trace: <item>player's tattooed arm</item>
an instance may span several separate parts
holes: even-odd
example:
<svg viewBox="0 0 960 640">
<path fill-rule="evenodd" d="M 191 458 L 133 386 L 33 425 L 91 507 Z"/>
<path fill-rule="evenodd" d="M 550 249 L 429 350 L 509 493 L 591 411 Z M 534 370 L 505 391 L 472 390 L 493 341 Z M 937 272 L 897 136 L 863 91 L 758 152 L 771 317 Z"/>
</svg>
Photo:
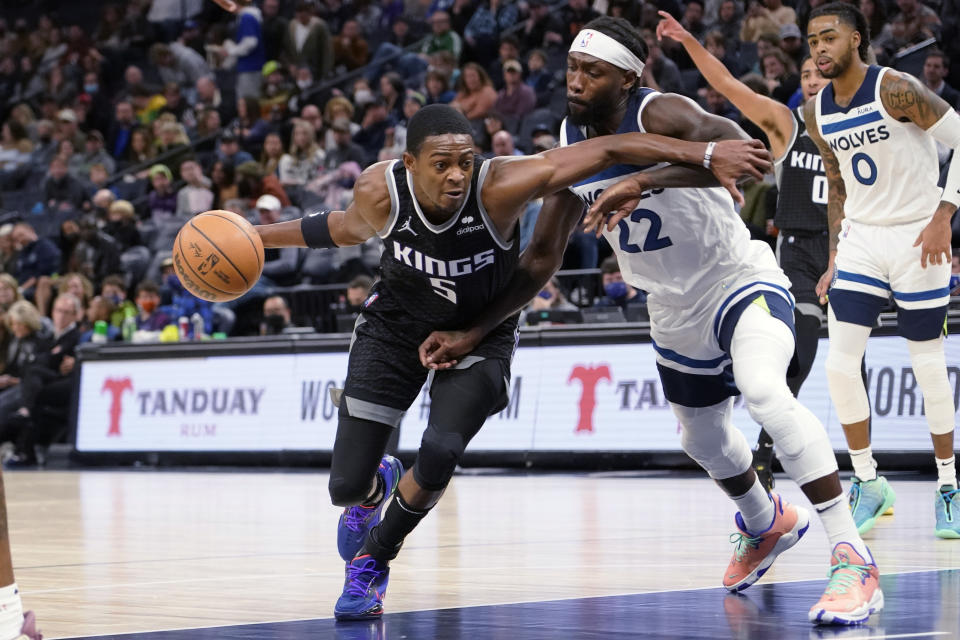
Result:
<svg viewBox="0 0 960 640">
<path fill-rule="evenodd" d="M 829 259 L 827 269 L 818 282 L 816 290 L 822 304 L 826 302 L 826 295 L 832 280 L 834 269 L 834 263 L 844 216 L 844 208 L 846 197 L 845 187 L 838 160 L 830 147 L 821 136 L 816 121 L 816 100 L 810 100 L 805 104 L 803 113 L 807 132 L 820 151 L 828 184 L 828 200 L 827 207 L 829 246 Z"/>
<path fill-rule="evenodd" d="M 916 78 L 911 75 L 890 69 L 886 72 L 881 80 L 880 89 L 880 95 L 883 106 L 892 117 L 904 122 L 911 121 L 925 130 L 932 126 L 941 119 L 944 114 L 951 110 L 949 104 L 926 87 Z"/>
</svg>

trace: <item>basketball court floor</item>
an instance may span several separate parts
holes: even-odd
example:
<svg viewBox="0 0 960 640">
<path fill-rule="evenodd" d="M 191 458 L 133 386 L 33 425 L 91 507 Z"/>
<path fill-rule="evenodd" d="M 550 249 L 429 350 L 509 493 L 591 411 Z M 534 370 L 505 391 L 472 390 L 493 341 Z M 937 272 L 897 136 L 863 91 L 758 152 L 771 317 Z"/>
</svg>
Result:
<svg viewBox="0 0 960 640">
<path fill-rule="evenodd" d="M 782 556 L 761 582 L 737 597 L 717 587 L 731 553 L 732 505 L 710 481 L 693 474 L 652 473 L 532 474 L 468 471 L 457 476 L 438 507 L 410 537 L 392 569 L 384 619 L 369 623 L 334 623 L 331 609 L 342 588 L 343 566 L 334 547 L 338 511 L 328 504 L 325 474 L 297 472 L 8 472 L 5 476 L 16 575 L 26 607 L 35 610 L 46 638 L 121 638 L 136 640 L 337 638 L 347 640 L 449 639 L 750 638 L 947 638 L 960 636 L 960 543 L 933 537 L 933 482 L 889 475 L 898 496 L 894 515 L 883 518 L 867 538 L 881 569 L 887 607 L 864 628 L 816 628 L 807 622 L 806 613 L 825 587 L 829 553 L 827 540 L 816 520 L 801 544 Z M 800 501 L 800 491 L 783 477 L 777 487 L 787 499 Z"/>
</svg>

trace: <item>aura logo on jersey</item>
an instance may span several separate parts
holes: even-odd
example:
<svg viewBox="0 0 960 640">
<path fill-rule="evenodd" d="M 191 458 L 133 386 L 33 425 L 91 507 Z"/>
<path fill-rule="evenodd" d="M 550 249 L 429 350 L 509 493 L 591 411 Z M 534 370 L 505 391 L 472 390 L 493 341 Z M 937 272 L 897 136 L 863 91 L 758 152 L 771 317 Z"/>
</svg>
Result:
<svg viewBox="0 0 960 640">
<path fill-rule="evenodd" d="M 575 381 L 579 381 L 581 388 L 581 392 L 578 404 L 578 419 L 575 432 L 579 433 L 584 432 L 592 433 L 594 429 L 593 418 L 597 404 L 596 393 L 597 386 L 601 381 L 612 382 L 612 376 L 610 366 L 604 362 L 595 366 L 578 364 L 574 366 L 567 380 L 568 385 Z"/>
</svg>

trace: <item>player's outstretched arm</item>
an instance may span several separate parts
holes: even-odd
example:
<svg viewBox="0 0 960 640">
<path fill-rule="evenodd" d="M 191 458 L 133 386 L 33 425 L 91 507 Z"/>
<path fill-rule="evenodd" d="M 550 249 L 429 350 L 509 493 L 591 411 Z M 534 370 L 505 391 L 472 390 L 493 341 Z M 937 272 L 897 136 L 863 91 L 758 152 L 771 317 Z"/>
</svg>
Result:
<svg viewBox="0 0 960 640">
<path fill-rule="evenodd" d="M 659 15 L 663 18 L 657 25 L 657 35 L 659 39 L 666 37 L 677 41 L 682 45 L 698 69 L 710 85 L 724 96 L 745 116 L 764 131 L 770 142 L 773 158 L 780 158 L 786 153 L 794 125 L 794 119 L 789 108 L 785 105 L 768 97 L 757 94 L 742 82 L 733 76 L 720 60 L 715 57 L 672 16 L 668 12 L 658 11 Z"/>
<path fill-rule="evenodd" d="M 326 248 L 347 247 L 363 243 L 385 225 L 390 206 L 390 200 L 384 177 L 383 163 L 378 163 L 365 170 L 358 179 L 354 187 L 354 200 L 345 211 L 332 211 L 322 210 L 311 213 L 301 219 L 254 227 L 260 235 L 265 248 L 303 247 L 314 248 Z"/>
<path fill-rule="evenodd" d="M 423 366 L 433 369 L 443 369 L 453 367 L 459 359 L 473 350 L 490 331 L 522 308 L 536 295 L 559 268 L 569 236 L 578 222 L 583 210 L 583 204 L 577 197 L 565 190 L 545 198 L 530 243 L 521 256 L 520 261 L 505 289 L 487 305 L 485 309 L 470 326 L 458 331 L 435 331 L 420 345 L 419 354 Z"/>
<path fill-rule="evenodd" d="M 921 246 L 921 265 L 926 268 L 927 263 L 936 264 L 949 263 L 951 259 L 951 219 L 960 202 L 960 116 L 942 99 L 909 74 L 888 70 L 881 79 L 880 96 L 884 107 L 891 116 L 902 121 L 911 121 L 943 144 L 953 149 L 954 153 L 941 200 L 933 218 L 917 238 L 914 246 Z"/>
<path fill-rule="evenodd" d="M 735 183 L 743 176 L 762 179 L 761 173 L 773 170 L 769 155 L 760 141 L 754 141 L 735 123 L 729 119 L 709 114 L 687 97 L 667 93 L 649 102 L 642 114 L 644 128 L 650 132 L 691 141 L 711 141 L 717 143 L 717 149 L 726 149 L 729 143 L 750 141 L 757 153 L 762 155 L 764 162 L 760 172 L 744 173 L 730 180 L 722 178 L 715 171 L 716 157 L 711 160 L 711 171 L 701 167 L 677 165 L 628 177 L 605 191 L 589 210 L 584 221 L 584 228 L 588 231 L 595 229 L 600 236 L 604 217 L 609 231 L 636 208 L 643 191 L 653 188 L 675 188 L 724 186 L 738 204 L 743 204 L 743 197 Z"/>
<path fill-rule="evenodd" d="M 616 164 L 645 164 L 668 163 L 709 166 L 708 175 L 715 174 L 717 180 L 732 192 L 736 192 L 736 181 L 746 175 L 759 178 L 772 167 L 769 154 L 760 142 L 748 140 L 714 143 L 682 140 L 653 134 L 631 133 L 589 139 L 569 146 L 548 150 L 532 156 L 494 158 L 491 162 L 491 175 L 484 186 L 483 199 L 488 211 L 516 211 L 526 202 L 552 194 Z"/>
<path fill-rule="evenodd" d="M 804 118 L 807 132 L 820 151 L 828 184 L 828 201 L 827 205 L 829 246 L 829 257 L 827 269 L 818 281 L 816 292 L 820 299 L 821 304 L 825 304 L 827 292 L 830 285 L 835 267 L 835 260 L 844 213 L 844 206 L 846 198 L 845 186 L 837 158 L 830 147 L 821 136 L 816 120 L 816 100 L 810 100 L 804 106 Z"/>
</svg>

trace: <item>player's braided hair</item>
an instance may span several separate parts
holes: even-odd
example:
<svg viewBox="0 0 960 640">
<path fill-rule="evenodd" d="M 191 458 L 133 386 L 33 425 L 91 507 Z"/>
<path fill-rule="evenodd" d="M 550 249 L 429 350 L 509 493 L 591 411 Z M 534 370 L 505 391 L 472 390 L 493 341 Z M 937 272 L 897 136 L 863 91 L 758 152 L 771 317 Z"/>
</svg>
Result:
<svg viewBox="0 0 960 640">
<path fill-rule="evenodd" d="M 591 21 L 585 25 L 583 29 L 591 29 L 602 33 L 617 41 L 628 49 L 642 62 L 646 62 L 648 54 L 646 43 L 639 31 L 626 20 L 618 17 L 602 16 Z M 638 77 L 633 89 L 637 88 L 641 85 Z"/>
<path fill-rule="evenodd" d="M 418 155 L 425 139 L 429 137 L 450 134 L 464 134 L 472 136 L 473 132 L 470 123 L 462 113 L 447 105 L 436 104 L 426 106 L 417 111 L 410 119 L 407 130 L 406 150 L 414 156 Z"/>
<path fill-rule="evenodd" d="M 861 39 L 858 49 L 859 57 L 864 61 L 868 60 L 870 41 L 869 25 L 865 17 L 858 7 L 847 2 L 837 1 L 816 7 L 811 13 L 809 17 L 810 22 L 815 18 L 828 15 L 835 16 L 860 34 Z"/>
</svg>

